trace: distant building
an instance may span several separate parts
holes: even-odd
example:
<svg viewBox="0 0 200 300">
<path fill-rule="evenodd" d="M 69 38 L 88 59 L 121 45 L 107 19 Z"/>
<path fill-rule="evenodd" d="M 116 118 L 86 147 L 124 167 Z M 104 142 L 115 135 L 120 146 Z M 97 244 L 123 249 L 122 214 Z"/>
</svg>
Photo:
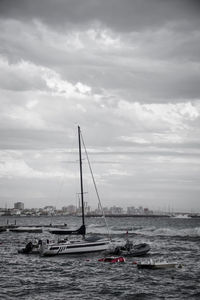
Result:
<svg viewBox="0 0 200 300">
<path fill-rule="evenodd" d="M 131 215 L 132 213 L 133 215 L 136 214 L 136 210 L 134 206 L 130 207 L 127 207 L 127 214 Z"/>
<path fill-rule="evenodd" d="M 114 206 L 110 208 L 110 213 L 113 214 L 123 214 L 123 208 L 115 206 Z"/>
<path fill-rule="evenodd" d="M 45 205 L 44 210 L 56 210 L 56 207 L 54 206 L 46 206 Z"/>
<path fill-rule="evenodd" d="M 14 209 L 19 210 L 24 210 L 24 203 L 20 202 L 16 202 L 15 204 L 14 202 Z"/>
<path fill-rule="evenodd" d="M 45 206 L 43 209 L 43 214 L 52 215 L 54 215 L 56 210 L 56 207 L 54 206 Z"/>
<path fill-rule="evenodd" d="M 62 207 L 62 211 L 65 213 L 70 214 L 75 214 L 77 210 L 76 206 L 72 205 L 68 205 L 70 206 L 66 206 Z"/>
<path fill-rule="evenodd" d="M 62 211 L 65 213 L 69 211 L 68 210 L 67 206 L 63 206 L 65 207 L 62 207 Z"/>
</svg>

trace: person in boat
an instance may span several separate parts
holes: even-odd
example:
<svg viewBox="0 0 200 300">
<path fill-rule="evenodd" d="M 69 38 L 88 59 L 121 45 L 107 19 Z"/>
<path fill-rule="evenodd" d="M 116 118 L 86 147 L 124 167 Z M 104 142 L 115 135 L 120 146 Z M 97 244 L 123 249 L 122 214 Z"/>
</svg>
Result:
<svg viewBox="0 0 200 300">
<path fill-rule="evenodd" d="M 24 250 L 25 253 L 30 253 L 32 251 L 33 247 L 33 243 L 30 241 L 26 246 Z"/>
<path fill-rule="evenodd" d="M 115 255 L 119 255 L 123 252 L 121 251 L 131 252 L 131 251 L 133 248 L 133 242 L 129 240 L 128 236 L 128 232 L 126 233 L 127 237 L 125 244 L 123 246 L 119 246 L 115 247 L 113 254 Z"/>
<path fill-rule="evenodd" d="M 124 246 L 124 247 L 126 251 L 131 251 L 131 250 L 133 247 L 133 242 L 131 242 L 128 238 Z"/>
</svg>

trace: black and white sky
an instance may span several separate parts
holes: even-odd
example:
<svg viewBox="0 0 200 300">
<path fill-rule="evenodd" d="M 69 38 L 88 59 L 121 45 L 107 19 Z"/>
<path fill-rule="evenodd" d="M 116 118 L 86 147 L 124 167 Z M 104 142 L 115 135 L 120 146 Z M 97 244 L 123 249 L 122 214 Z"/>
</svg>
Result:
<svg viewBox="0 0 200 300">
<path fill-rule="evenodd" d="M 13 207 L 14 202 L 23 201 L 26 207 L 41 207 L 54 204 L 57 208 L 76 203 L 79 186 L 77 158 L 77 124 L 81 127 L 103 206 L 141 206 L 158 209 L 194 212 L 200 212 L 200 44 L 200 2 L 191 0 L 35 0 L 0 0 L 0 190 L 0 207 Z M 93 207 L 97 206 L 85 161 L 84 165 L 86 200 Z"/>
</svg>

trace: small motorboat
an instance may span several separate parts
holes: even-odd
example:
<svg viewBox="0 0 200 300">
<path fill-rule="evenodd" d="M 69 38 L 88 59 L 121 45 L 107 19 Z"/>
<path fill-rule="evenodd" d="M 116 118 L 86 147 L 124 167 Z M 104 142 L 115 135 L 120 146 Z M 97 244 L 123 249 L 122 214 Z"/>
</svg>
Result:
<svg viewBox="0 0 200 300">
<path fill-rule="evenodd" d="M 150 246 L 146 243 L 142 243 L 134 245 L 131 241 L 127 240 L 125 244 L 121 246 L 118 246 L 113 249 L 112 248 L 110 253 L 111 253 L 114 255 L 118 255 L 134 257 L 143 256 L 147 254 L 150 250 Z"/>
<path fill-rule="evenodd" d="M 125 258 L 123 257 L 106 257 L 104 258 L 98 259 L 98 261 L 107 262 L 114 263 L 121 262 L 125 262 Z"/>
<path fill-rule="evenodd" d="M 27 243 L 25 247 L 18 250 L 18 253 L 21 254 L 39 254 L 40 252 L 40 247 L 42 243 L 42 241 L 41 240 L 37 241 L 39 242 L 33 243 L 31 241 Z"/>
<path fill-rule="evenodd" d="M 151 259 L 150 260 L 145 262 L 141 262 L 137 263 L 138 270 L 139 269 L 160 269 L 173 268 L 178 266 L 179 268 L 183 267 L 181 265 L 176 263 L 177 262 L 169 262 L 165 260 L 163 261 L 155 261 Z"/>
<path fill-rule="evenodd" d="M 131 249 L 127 249 L 121 250 L 121 254 L 125 256 L 133 256 L 131 257 L 143 256 L 147 254 L 150 250 L 150 246 L 149 245 L 145 243 L 141 243 L 141 244 L 134 245 Z"/>
</svg>

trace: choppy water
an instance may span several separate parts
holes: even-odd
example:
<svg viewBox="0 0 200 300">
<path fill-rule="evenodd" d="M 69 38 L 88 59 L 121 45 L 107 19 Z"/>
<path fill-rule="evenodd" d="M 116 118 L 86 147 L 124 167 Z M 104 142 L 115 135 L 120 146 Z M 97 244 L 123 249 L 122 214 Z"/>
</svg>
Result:
<svg viewBox="0 0 200 300">
<path fill-rule="evenodd" d="M 130 237 L 135 243 L 146 242 L 150 244 L 152 250 L 147 258 L 166 259 L 170 261 L 176 261 L 183 265 L 183 268 L 159 270 L 138 270 L 133 261 L 141 261 L 146 258 L 128 258 L 125 263 L 111 264 L 97 261 L 103 254 L 77 256 L 43 257 L 36 255 L 25 255 L 17 254 L 17 250 L 25 244 L 29 239 L 47 237 L 51 235 L 46 232 L 41 234 L 4 232 L 0 234 L 0 299 L 46 299 L 110 299 L 200 299 L 200 219 L 144 218 L 107 218 L 112 237 L 117 240 L 123 240 L 126 236 L 127 229 Z M 35 224 L 49 224 L 53 221 L 54 225 L 67 223 L 73 226 L 81 223 L 81 218 L 68 218 L 58 217 L 54 219 L 38 217 L 32 218 L 16 218 L 18 225 Z M 106 232 L 102 218 L 88 218 L 87 223 L 88 232 L 92 234 L 97 233 L 103 236 Z M 0 217 L 0 225 L 6 224 L 7 217 Z M 9 218 L 9 223 L 14 223 L 15 218 Z"/>
</svg>

